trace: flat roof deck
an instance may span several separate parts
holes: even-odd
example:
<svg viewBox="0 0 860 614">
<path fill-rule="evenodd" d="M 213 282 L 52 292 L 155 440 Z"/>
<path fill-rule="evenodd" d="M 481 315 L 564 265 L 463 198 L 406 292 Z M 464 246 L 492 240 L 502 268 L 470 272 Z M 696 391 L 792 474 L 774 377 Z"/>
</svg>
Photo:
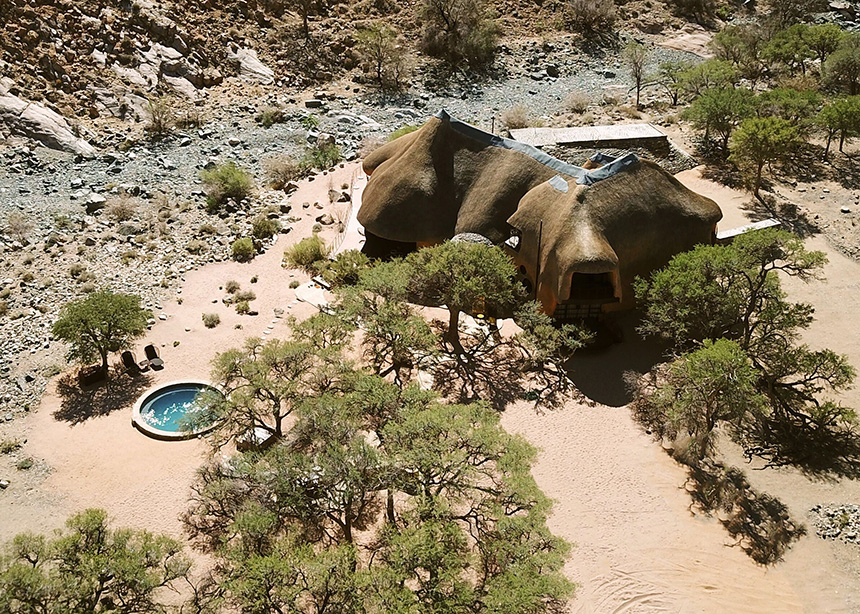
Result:
<svg viewBox="0 0 860 614">
<path fill-rule="evenodd" d="M 590 126 L 563 128 L 527 128 L 510 130 L 512 138 L 518 141 L 537 147 L 552 145 L 586 145 L 630 141 L 653 141 L 660 140 L 667 141 L 666 134 L 650 124 L 623 124 L 619 125 Z"/>
</svg>

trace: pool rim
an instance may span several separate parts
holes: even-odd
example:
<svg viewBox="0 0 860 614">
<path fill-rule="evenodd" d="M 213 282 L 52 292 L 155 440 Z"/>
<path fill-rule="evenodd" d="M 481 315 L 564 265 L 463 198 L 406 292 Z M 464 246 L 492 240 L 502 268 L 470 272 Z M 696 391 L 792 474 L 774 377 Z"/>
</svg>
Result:
<svg viewBox="0 0 860 614">
<path fill-rule="evenodd" d="M 188 432 L 184 431 L 167 431 L 150 425 L 141 415 L 141 410 L 143 406 L 155 393 L 174 386 L 195 385 L 208 387 L 224 394 L 220 387 L 208 381 L 191 379 L 182 379 L 158 384 L 151 387 L 142 393 L 133 406 L 132 415 L 132 425 L 142 433 L 155 439 L 167 441 L 176 441 L 196 438 L 212 430 L 217 426 L 217 422 L 203 428 Z"/>
</svg>

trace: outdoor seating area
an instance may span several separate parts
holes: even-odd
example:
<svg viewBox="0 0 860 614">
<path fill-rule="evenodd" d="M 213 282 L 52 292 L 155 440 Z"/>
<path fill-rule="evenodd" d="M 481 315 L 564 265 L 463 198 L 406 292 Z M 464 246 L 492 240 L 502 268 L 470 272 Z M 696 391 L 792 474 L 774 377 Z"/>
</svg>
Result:
<svg viewBox="0 0 860 614">
<path fill-rule="evenodd" d="M 147 359 L 139 361 L 135 355 L 131 350 L 126 350 L 121 353 L 121 357 L 123 368 L 126 373 L 135 374 L 146 372 L 151 368 L 154 370 L 160 370 L 164 368 L 164 361 L 159 355 L 158 351 L 154 344 L 149 344 L 143 349 Z"/>
</svg>

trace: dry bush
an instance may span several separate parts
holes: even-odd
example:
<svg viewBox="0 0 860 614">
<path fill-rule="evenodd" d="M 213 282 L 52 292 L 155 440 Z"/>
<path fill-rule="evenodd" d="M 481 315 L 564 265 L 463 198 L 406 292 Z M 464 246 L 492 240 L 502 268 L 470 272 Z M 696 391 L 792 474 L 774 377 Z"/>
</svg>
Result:
<svg viewBox="0 0 860 614">
<path fill-rule="evenodd" d="M 157 99 L 148 101 L 146 112 L 147 119 L 146 130 L 154 140 L 162 138 L 168 134 L 175 124 L 176 120 L 174 109 L 174 103 L 166 97 L 162 97 Z"/>
<path fill-rule="evenodd" d="M 12 212 L 6 217 L 5 231 L 8 235 L 22 244 L 26 244 L 29 233 L 33 230 L 33 225 L 27 216 L 19 212 Z"/>
<path fill-rule="evenodd" d="M 581 114 L 587 111 L 588 108 L 591 103 L 591 98 L 585 92 L 573 90 L 565 98 L 564 103 L 564 107 L 568 112 Z"/>
<path fill-rule="evenodd" d="M 633 119 L 641 119 L 642 115 L 634 105 L 626 105 L 618 108 L 618 111 L 628 118 Z"/>
<path fill-rule="evenodd" d="M 129 220 L 134 217 L 137 208 L 139 204 L 137 200 L 126 193 L 109 198 L 105 208 L 107 215 L 113 220 L 117 222 L 121 222 Z"/>
<path fill-rule="evenodd" d="M 282 154 L 262 160 L 262 165 L 267 181 L 272 189 L 284 189 L 287 184 L 300 179 L 303 174 L 303 170 L 301 166 L 292 156 L 286 154 Z"/>
<path fill-rule="evenodd" d="M 529 109 L 521 103 L 518 103 L 501 113 L 501 120 L 507 129 L 519 129 L 537 125 L 539 123 L 533 117 Z"/>
<path fill-rule="evenodd" d="M 616 17 L 616 9 L 613 0 L 567 0 L 563 13 L 564 26 L 571 31 L 576 32 L 587 38 L 602 38 L 613 34 Z"/>
</svg>

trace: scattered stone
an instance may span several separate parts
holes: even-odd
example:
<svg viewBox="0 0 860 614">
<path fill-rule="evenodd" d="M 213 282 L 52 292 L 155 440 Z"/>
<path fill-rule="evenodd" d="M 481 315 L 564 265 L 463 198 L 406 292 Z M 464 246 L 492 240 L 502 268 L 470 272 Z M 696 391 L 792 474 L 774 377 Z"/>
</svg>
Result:
<svg viewBox="0 0 860 614">
<path fill-rule="evenodd" d="M 825 539 L 837 539 L 846 543 L 860 544 L 858 540 L 858 533 L 860 533 L 860 505 L 852 504 L 846 504 L 840 505 L 832 504 L 830 505 L 817 505 L 811 508 L 810 512 L 811 520 L 818 536 Z"/>
</svg>

